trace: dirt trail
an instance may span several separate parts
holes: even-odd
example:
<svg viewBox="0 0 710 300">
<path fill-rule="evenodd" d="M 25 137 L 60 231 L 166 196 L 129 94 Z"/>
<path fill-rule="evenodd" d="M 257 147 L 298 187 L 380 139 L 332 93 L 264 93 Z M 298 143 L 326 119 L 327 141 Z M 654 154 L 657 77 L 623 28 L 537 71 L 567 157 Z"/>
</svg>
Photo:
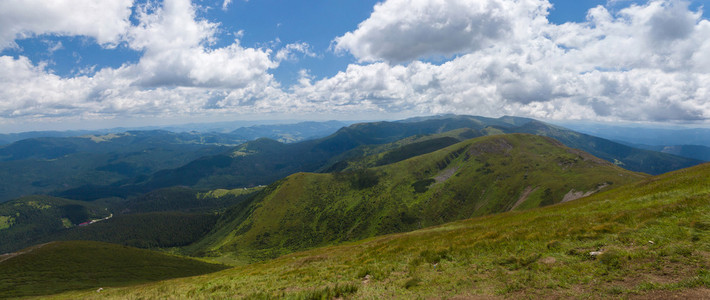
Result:
<svg viewBox="0 0 710 300">
<path fill-rule="evenodd" d="M 512 211 L 513 210 L 526 201 L 530 194 L 538 189 L 538 187 L 537 187 L 533 189 L 532 186 L 527 186 L 521 194 L 519 199 L 517 201 L 511 208 L 510 210 Z"/>
</svg>

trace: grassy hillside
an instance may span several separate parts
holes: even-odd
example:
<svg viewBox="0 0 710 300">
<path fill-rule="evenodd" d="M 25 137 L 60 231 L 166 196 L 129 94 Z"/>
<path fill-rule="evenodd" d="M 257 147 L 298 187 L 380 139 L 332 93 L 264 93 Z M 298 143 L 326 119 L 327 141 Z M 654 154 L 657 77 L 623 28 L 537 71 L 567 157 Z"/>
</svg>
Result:
<svg viewBox="0 0 710 300">
<path fill-rule="evenodd" d="M 388 235 L 350 243 L 287 255 L 274 260 L 235 268 L 201 277 L 170 280 L 140 286 L 106 289 L 100 296 L 94 292 L 77 292 L 62 294 L 59 298 L 243 298 L 258 299 L 281 298 L 293 299 L 346 297 L 371 299 L 454 298 L 587 298 L 598 299 L 621 298 L 703 298 L 710 291 L 710 165 L 706 164 L 654 177 L 581 199 L 547 207 L 475 218 L 406 233 Z"/>
<path fill-rule="evenodd" d="M 116 287 L 174 278 L 198 275 L 223 270 L 225 266 L 213 264 L 157 252 L 98 242 L 55 242 L 31 247 L 10 255 L 0 256 L 0 298 L 10 297 L 48 295 L 71 290 L 92 290 L 95 294 L 98 288 Z"/>
<path fill-rule="evenodd" d="M 388 233 L 408 231 L 471 217 L 554 204 L 602 189 L 641 179 L 644 175 L 627 171 L 585 153 L 568 148 L 549 138 L 523 134 L 511 134 L 477 138 L 453 145 L 438 151 L 380 167 L 328 174 L 297 173 L 268 187 L 246 208 L 227 212 L 211 235 L 186 249 L 200 255 L 223 255 L 239 261 L 262 260 L 298 250 L 344 241 L 360 239 Z"/>
</svg>

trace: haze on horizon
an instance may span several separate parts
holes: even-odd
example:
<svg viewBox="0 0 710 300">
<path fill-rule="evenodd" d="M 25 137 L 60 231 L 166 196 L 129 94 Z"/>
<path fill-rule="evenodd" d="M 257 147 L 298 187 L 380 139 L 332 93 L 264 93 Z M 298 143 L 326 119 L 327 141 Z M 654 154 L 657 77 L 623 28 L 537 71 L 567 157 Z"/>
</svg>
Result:
<svg viewBox="0 0 710 300">
<path fill-rule="evenodd" d="M 710 23 L 704 1 L 658 0 L 645 1 L 465 0 L 346 0 L 342 1 L 212 0 L 119 1 L 83 0 L 67 1 L 7 0 L 0 2 L 0 132 L 77 129 L 243 120 L 368 120 L 448 113 L 494 116 L 511 115 L 549 120 L 709 126 L 710 112 Z"/>
</svg>

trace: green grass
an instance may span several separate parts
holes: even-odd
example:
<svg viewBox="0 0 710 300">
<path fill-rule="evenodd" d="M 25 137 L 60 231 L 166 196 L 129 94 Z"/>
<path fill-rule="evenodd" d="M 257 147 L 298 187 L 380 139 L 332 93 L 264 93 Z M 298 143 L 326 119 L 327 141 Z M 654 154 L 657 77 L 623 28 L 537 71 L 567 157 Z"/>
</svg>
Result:
<svg viewBox="0 0 710 300">
<path fill-rule="evenodd" d="M 222 270 L 226 266 L 213 264 L 157 252 L 98 242 L 76 242 L 56 242 L 34 246 L 20 251 L 19 255 L 4 260 L 0 256 L 0 298 L 11 297 L 47 295 L 72 290 L 92 289 L 131 285 L 172 278 L 198 275 Z"/>
<path fill-rule="evenodd" d="M 430 153 L 385 166 L 326 174 L 297 173 L 270 186 L 257 196 L 249 206 L 226 213 L 214 231 L 203 240 L 184 249 L 194 255 L 222 256 L 224 262 L 243 263 L 273 258 L 291 252 L 389 233 L 409 231 L 456 220 L 512 210 L 518 201 L 528 208 L 560 202 L 569 191 L 593 191 L 602 186 L 613 186 L 642 179 L 645 175 L 627 171 L 584 153 L 567 148 L 549 138 L 523 134 L 514 134 L 476 138 Z M 535 191 L 523 197 L 527 189 Z"/>
<path fill-rule="evenodd" d="M 707 295 L 710 284 L 710 163 L 650 178 L 571 202 L 523 211 L 516 211 L 464 220 L 406 233 L 388 235 L 286 255 L 276 259 L 230 269 L 205 276 L 172 280 L 137 286 L 107 289 L 99 295 L 95 291 L 63 293 L 59 298 L 238 298 L 267 299 L 274 298 L 303 299 L 305 295 L 344 286 L 348 288 L 347 298 L 392 299 L 474 297 L 537 298 L 584 298 L 599 299 L 660 296 Z M 589 255 L 598 250 L 602 255 Z"/>
</svg>

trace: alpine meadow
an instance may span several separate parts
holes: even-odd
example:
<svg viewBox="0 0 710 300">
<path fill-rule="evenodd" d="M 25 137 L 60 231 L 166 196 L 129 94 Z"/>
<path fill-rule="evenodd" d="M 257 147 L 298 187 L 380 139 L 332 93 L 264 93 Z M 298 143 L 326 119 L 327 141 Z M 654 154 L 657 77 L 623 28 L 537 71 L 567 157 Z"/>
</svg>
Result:
<svg viewBox="0 0 710 300">
<path fill-rule="evenodd" d="M 710 15 L 704 0 L 567 1 L 555 0 L 347 0 L 336 1 L 132 0 L 101 1 L 0 0 L 0 299 L 710 299 L 710 74 Z"/>
</svg>

